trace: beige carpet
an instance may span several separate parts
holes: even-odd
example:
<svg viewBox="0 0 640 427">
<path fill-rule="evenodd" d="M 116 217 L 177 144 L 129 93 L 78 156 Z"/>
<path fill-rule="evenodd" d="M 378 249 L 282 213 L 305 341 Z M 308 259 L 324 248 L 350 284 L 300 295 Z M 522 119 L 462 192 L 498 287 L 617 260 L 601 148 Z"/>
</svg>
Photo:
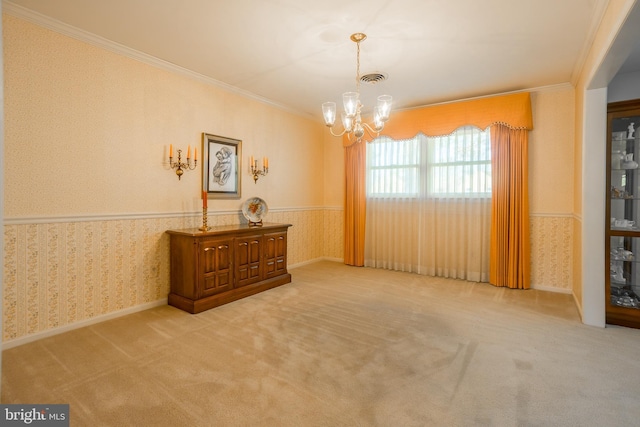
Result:
<svg viewBox="0 0 640 427">
<path fill-rule="evenodd" d="M 72 425 L 89 426 L 625 426 L 640 424 L 640 330 L 615 327 L 600 329 L 582 325 L 570 296 L 545 292 L 498 289 L 491 286 L 390 271 L 348 267 L 338 263 L 321 262 L 291 270 L 293 283 L 194 316 L 170 307 L 161 307 L 52 337 L 3 352 L 2 403 L 70 403 Z"/>
</svg>

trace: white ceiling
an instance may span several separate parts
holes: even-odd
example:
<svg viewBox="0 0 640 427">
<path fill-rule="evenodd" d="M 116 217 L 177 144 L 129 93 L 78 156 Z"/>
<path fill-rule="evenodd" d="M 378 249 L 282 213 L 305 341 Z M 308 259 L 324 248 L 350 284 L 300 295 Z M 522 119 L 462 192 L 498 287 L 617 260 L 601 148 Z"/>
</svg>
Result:
<svg viewBox="0 0 640 427">
<path fill-rule="evenodd" d="M 362 85 L 361 90 L 365 106 L 370 106 L 375 95 L 386 93 L 393 95 L 396 109 L 572 82 L 579 72 L 608 0 L 313 0 L 13 0 L 5 3 L 15 10 L 26 10 L 45 19 L 52 19 L 187 69 L 291 109 L 319 117 L 321 103 L 330 100 L 339 101 L 343 92 L 356 89 L 356 45 L 348 39 L 353 32 L 364 32 L 369 36 L 361 45 L 361 73 L 384 72 L 389 79 L 376 85 Z"/>
</svg>

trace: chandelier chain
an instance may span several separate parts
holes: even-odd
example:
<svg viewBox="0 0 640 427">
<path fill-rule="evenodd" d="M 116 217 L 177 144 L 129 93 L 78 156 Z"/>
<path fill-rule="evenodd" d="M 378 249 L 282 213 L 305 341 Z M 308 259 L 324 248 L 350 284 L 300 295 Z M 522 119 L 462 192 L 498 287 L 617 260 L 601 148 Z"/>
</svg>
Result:
<svg viewBox="0 0 640 427">
<path fill-rule="evenodd" d="M 357 91 L 359 94 L 360 88 L 360 41 L 359 41 L 355 44 L 357 44 L 357 60 L 356 79 L 356 85 Z"/>
<path fill-rule="evenodd" d="M 342 115 L 343 129 L 339 134 L 333 131 L 336 115 L 336 102 L 326 102 L 322 104 L 323 114 L 326 126 L 328 126 L 331 134 L 338 137 L 346 134 L 349 140 L 355 139 L 355 141 L 360 142 L 366 132 L 372 137 L 378 136 L 383 127 L 385 122 L 389 119 L 392 97 L 388 95 L 380 95 L 377 99 L 377 104 L 374 110 L 374 116 L 372 125 L 361 121 L 361 109 L 363 106 L 359 98 L 361 78 L 360 73 L 360 42 L 366 39 L 366 34 L 362 33 L 353 33 L 350 38 L 355 43 L 357 48 L 356 67 L 356 92 L 345 92 L 343 95 L 343 102 L 345 110 Z"/>
</svg>

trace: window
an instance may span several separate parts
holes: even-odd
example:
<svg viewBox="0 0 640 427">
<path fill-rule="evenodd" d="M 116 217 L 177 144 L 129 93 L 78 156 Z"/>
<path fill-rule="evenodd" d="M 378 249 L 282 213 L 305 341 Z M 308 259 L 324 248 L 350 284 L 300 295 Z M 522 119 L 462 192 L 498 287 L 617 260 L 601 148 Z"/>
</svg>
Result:
<svg viewBox="0 0 640 427">
<path fill-rule="evenodd" d="M 388 137 L 379 137 L 367 146 L 367 195 L 380 197 L 387 196 L 397 196 L 414 197 L 419 194 L 420 160 L 420 146 L 418 138 L 396 141 Z"/>
<path fill-rule="evenodd" d="M 378 137 L 367 146 L 367 196 L 376 198 L 395 197 L 431 197 L 436 198 L 457 197 L 491 197 L 491 157 L 489 128 L 485 131 L 470 126 L 460 128 L 450 135 L 437 137 L 430 137 L 419 135 L 412 139 L 396 141 L 388 137 Z"/>
</svg>

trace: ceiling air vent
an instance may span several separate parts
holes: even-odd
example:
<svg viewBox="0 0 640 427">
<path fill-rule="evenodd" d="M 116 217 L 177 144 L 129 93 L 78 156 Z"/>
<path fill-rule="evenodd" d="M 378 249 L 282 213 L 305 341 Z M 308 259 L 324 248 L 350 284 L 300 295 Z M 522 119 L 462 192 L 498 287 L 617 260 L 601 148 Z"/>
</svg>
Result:
<svg viewBox="0 0 640 427">
<path fill-rule="evenodd" d="M 387 79 L 387 75 L 383 73 L 380 73 L 377 72 L 373 73 L 369 73 L 361 76 L 360 78 L 360 82 L 372 85 L 379 83 L 386 80 Z"/>
</svg>

